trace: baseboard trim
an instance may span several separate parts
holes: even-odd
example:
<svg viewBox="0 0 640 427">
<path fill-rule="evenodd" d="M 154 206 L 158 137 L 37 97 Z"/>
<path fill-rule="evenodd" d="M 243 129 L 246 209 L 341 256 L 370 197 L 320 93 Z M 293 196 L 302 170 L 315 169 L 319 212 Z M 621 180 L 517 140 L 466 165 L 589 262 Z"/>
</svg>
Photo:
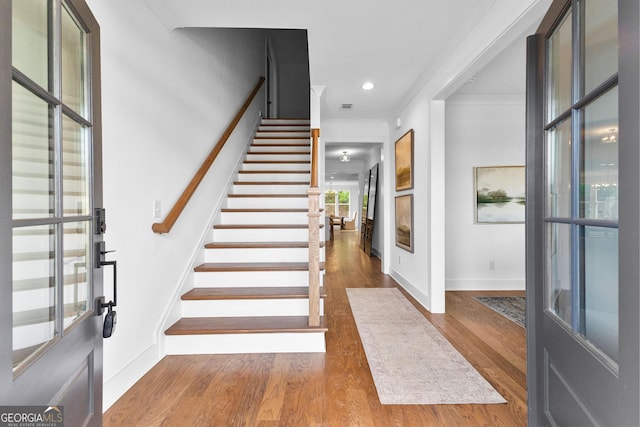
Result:
<svg viewBox="0 0 640 427">
<path fill-rule="evenodd" d="M 400 274 L 391 267 L 389 275 L 405 290 L 415 299 L 426 309 L 430 311 L 431 301 L 430 297 L 426 294 L 414 286 L 406 279 Z"/>
<path fill-rule="evenodd" d="M 461 279 L 456 280 L 446 280 L 445 284 L 446 288 L 446 291 L 489 291 L 512 290 L 525 290 L 525 279 L 519 279 L 491 280 L 487 279 Z"/>
<path fill-rule="evenodd" d="M 110 378 L 104 380 L 103 389 L 103 413 L 107 411 L 116 401 L 144 375 L 161 360 L 160 345 L 157 343 L 152 345 Z"/>
</svg>

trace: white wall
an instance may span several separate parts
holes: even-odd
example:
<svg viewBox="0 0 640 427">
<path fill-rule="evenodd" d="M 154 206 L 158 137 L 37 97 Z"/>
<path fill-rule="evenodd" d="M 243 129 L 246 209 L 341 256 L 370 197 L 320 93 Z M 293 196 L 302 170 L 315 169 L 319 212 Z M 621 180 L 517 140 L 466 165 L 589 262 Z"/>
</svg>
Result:
<svg viewBox="0 0 640 427">
<path fill-rule="evenodd" d="M 102 65 L 104 202 L 108 227 L 105 237 L 107 248 L 117 250 L 109 258 L 118 260 L 118 327 L 113 337 L 105 341 L 104 358 L 104 406 L 105 410 L 162 356 L 159 340 L 167 311 L 189 275 L 195 255 L 206 235 L 215 208 L 226 192 L 225 186 L 257 122 L 259 106 L 264 105 L 264 90 L 236 130 L 170 234 L 158 235 L 151 232 L 153 200 L 160 200 L 164 217 L 222 133 L 264 70 L 265 37 L 262 31 L 195 29 L 167 31 L 141 0 L 87 0 L 101 27 Z"/>
<path fill-rule="evenodd" d="M 390 257 L 383 261 L 384 269 L 429 310 L 436 313 L 445 311 L 446 246 L 445 173 L 445 143 L 448 139 L 445 123 L 445 100 L 501 52 L 518 38 L 523 39 L 527 30 L 543 16 L 549 5 L 548 0 L 537 0 L 529 2 L 509 2 L 511 9 L 497 9 L 481 20 L 454 51 L 447 52 L 447 57 L 438 62 L 438 67 L 430 74 L 425 74 L 388 119 L 388 123 L 395 123 L 397 118 L 401 119 L 402 125 L 390 132 L 390 140 L 395 141 L 411 128 L 415 129 L 415 187 L 411 192 L 414 196 L 414 239 L 415 251 L 410 253 L 392 245 L 389 249 Z M 394 214 L 391 206 L 386 206 L 389 217 L 384 231 L 391 241 L 396 241 L 393 232 Z M 394 161 L 391 143 L 384 155 Z M 496 266 L 504 261 L 496 259 Z M 494 130 L 494 135 L 501 126 Z"/>
<path fill-rule="evenodd" d="M 446 101 L 446 143 L 445 147 L 446 161 L 446 290 L 486 290 L 525 289 L 525 224 L 474 224 L 474 185 L 473 168 L 479 166 L 502 166 L 525 165 L 525 116 L 524 97 L 514 96 L 473 97 L 454 96 Z M 489 270 L 489 262 L 494 262 L 495 270 Z"/>
</svg>

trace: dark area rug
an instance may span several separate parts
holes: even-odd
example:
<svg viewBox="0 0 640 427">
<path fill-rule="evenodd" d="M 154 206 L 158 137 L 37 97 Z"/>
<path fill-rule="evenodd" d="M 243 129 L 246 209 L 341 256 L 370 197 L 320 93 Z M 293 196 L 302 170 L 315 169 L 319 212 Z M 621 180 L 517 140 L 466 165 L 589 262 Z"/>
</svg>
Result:
<svg viewBox="0 0 640 427">
<path fill-rule="evenodd" d="M 485 297 L 477 296 L 473 298 L 503 316 L 523 327 L 525 327 L 525 297 Z"/>
</svg>

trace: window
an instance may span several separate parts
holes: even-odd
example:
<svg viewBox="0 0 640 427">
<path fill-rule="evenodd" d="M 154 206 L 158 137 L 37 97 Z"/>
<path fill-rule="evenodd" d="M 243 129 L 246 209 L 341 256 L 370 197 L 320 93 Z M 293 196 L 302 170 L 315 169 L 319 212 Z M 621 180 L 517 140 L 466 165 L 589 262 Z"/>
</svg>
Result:
<svg viewBox="0 0 640 427">
<path fill-rule="evenodd" d="M 325 209 L 326 215 L 331 215 L 343 217 L 350 217 L 350 211 L 351 213 L 350 204 L 350 192 L 347 190 L 339 190 L 337 191 L 331 190 L 325 192 Z"/>
</svg>

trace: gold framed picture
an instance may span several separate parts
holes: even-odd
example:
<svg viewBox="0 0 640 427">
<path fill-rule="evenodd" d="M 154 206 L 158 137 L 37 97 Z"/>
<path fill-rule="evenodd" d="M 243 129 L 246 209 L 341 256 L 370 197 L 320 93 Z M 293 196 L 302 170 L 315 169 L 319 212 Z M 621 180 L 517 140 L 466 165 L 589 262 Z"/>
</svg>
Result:
<svg viewBox="0 0 640 427">
<path fill-rule="evenodd" d="M 396 191 L 408 190 L 413 188 L 413 167 L 414 161 L 413 156 L 414 146 L 414 132 L 412 128 L 396 141 L 395 146 L 395 164 L 396 186 Z"/>
<path fill-rule="evenodd" d="M 413 213 L 413 194 L 407 194 L 409 195 L 395 196 L 395 224 L 396 246 L 397 246 L 410 252 L 414 252 Z"/>
</svg>

